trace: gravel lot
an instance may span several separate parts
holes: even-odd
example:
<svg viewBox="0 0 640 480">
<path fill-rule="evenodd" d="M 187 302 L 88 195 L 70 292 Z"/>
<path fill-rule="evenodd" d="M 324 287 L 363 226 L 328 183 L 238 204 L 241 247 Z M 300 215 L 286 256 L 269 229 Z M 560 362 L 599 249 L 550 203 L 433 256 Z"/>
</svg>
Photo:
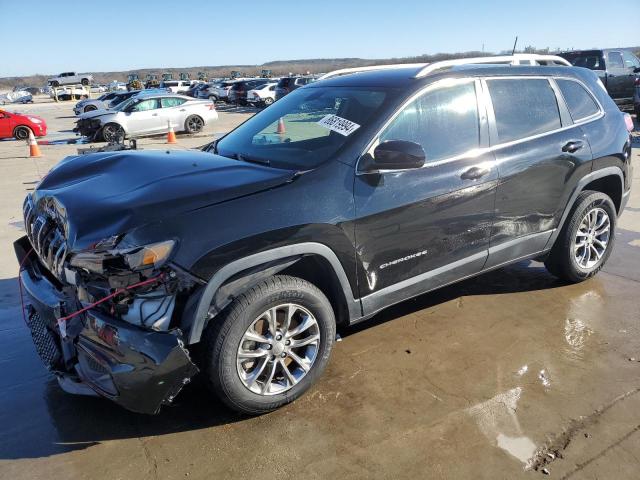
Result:
<svg viewBox="0 0 640 480">
<path fill-rule="evenodd" d="M 384 311 L 369 322 L 344 331 L 323 379 L 304 398 L 274 413 L 255 418 L 238 417 L 213 400 L 196 380 L 178 398 L 176 404 L 153 417 L 132 414 L 102 399 L 69 396 L 63 393 L 41 365 L 21 316 L 12 241 L 22 235 L 21 203 L 26 192 L 56 162 L 77 150 L 77 145 L 42 145 L 43 159 L 29 159 L 26 144 L 14 141 L 0 141 L 0 426 L 0 479 L 239 478 L 529 478 L 543 475 L 543 468 L 555 478 L 637 478 L 640 467 L 640 161 L 640 143 L 634 148 L 635 189 L 620 221 L 616 247 L 606 268 L 595 278 L 579 285 L 564 285 L 550 276 L 538 262 L 523 262 L 409 301 Z M 251 110 L 220 109 L 220 120 L 197 137 L 178 135 L 178 145 L 167 146 L 163 137 L 141 140 L 144 149 L 194 148 L 247 119 Z M 74 139 L 72 103 L 38 103 L 8 109 L 43 115 L 49 126 L 48 140 Z"/>
</svg>

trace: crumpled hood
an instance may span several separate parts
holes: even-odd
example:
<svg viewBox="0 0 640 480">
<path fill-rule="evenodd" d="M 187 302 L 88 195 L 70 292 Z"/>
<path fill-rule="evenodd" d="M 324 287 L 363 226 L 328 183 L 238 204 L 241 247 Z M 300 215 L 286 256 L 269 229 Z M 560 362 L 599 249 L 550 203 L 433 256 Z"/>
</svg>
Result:
<svg viewBox="0 0 640 480">
<path fill-rule="evenodd" d="M 112 110 L 108 110 L 103 108 L 99 108 L 96 110 L 91 111 L 83 113 L 82 113 L 76 118 L 81 119 L 89 119 L 102 116 L 109 114 L 113 114 L 115 112 Z"/>
<path fill-rule="evenodd" d="M 64 223 L 68 245 L 71 250 L 83 250 L 96 242 L 112 235 L 127 233 L 133 228 L 164 220 L 183 213 L 276 187 L 291 181 L 296 175 L 295 171 L 279 169 L 230 159 L 209 153 L 193 151 L 124 151 L 98 153 L 67 157 L 54 167 L 39 184 L 32 195 L 37 211 L 54 207 Z"/>
</svg>

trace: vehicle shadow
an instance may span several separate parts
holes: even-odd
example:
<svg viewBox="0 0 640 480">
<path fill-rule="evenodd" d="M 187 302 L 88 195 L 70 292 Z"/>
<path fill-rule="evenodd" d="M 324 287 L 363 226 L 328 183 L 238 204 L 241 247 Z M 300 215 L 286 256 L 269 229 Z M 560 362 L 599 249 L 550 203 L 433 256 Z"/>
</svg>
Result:
<svg viewBox="0 0 640 480">
<path fill-rule="evenodd" d="M 444 303 L 467 296 L 490 295 L 497 295 L 550 289 L 565 286 L 566 284 L 550 274 L 546 269 L 543 263 L 531 260 L 526 260 L 450 285 L 402 302 L 384 310 L 368 320 L 350 327 L 346 327 L 341 330 L 341 335 L 345 337 L 418 311 L 431 308 Z"/>
</svg>

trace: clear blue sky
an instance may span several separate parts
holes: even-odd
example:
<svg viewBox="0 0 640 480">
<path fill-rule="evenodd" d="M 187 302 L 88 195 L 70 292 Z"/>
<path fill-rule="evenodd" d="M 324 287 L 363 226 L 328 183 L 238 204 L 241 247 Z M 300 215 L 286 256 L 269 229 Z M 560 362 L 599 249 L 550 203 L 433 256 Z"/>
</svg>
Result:
<svg viewBox="0 0 640 480">
<path fill-rule="evenodd" d="M 640 45 L 640 0 L 613 0 L 606 2 L 591 0 L 518 0 L 476 1 L 440 0 L 430 5 L 427 0 L 370 0 L 366 1 L 304 0 L 283 3 L 260 0 L 214 2 L 205 0 L 184 2 L 180 0 L 143 2 L 114 0 L 88 1 L 21 2 L 14 0 L 0 0 L 0 42 L 2 46 L 0 77 L 75 70 L 83 72 L 231 64 L 257 64 L 273 60 L 338 57 L 384 58 L 409 56 L 430 53 L 476 50 L 497 51 L 511 48 L 515 35 L 519 35 L 519 46 L 575 48 Z"/>
</svg>

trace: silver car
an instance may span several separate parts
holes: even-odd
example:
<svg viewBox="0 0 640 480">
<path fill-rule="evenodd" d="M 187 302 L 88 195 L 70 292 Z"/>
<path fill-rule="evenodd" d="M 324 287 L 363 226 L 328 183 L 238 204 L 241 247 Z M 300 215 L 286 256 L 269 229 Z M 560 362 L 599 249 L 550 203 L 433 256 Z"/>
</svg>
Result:
<svg viewBox="0 0 640 480">
<path fill-rule="evenodd" d="M 125 138 L 130 138 L 165 133 L 171 128 L 176 132 L 198 133 L 208 124 L 216 120 L 218 116 L 213 101 L 196 99 L 184 95 L 164 93 L 140 93 L 110 110 L 97 110 L 81 114 L 74 131 L 91 139 L 103 138 L 106 142 L 115 142 Z"/>
<path fill-rule="evenodd" d="M 105 109 L 109 109 L 109 103 L 121 92 L 108 92 L 95 99 L 84 99 L 76 103 L 74 107 L 74 111 L 75 115 L 79 115 L 85 113 L 96 110 Z"/>
</svg>

